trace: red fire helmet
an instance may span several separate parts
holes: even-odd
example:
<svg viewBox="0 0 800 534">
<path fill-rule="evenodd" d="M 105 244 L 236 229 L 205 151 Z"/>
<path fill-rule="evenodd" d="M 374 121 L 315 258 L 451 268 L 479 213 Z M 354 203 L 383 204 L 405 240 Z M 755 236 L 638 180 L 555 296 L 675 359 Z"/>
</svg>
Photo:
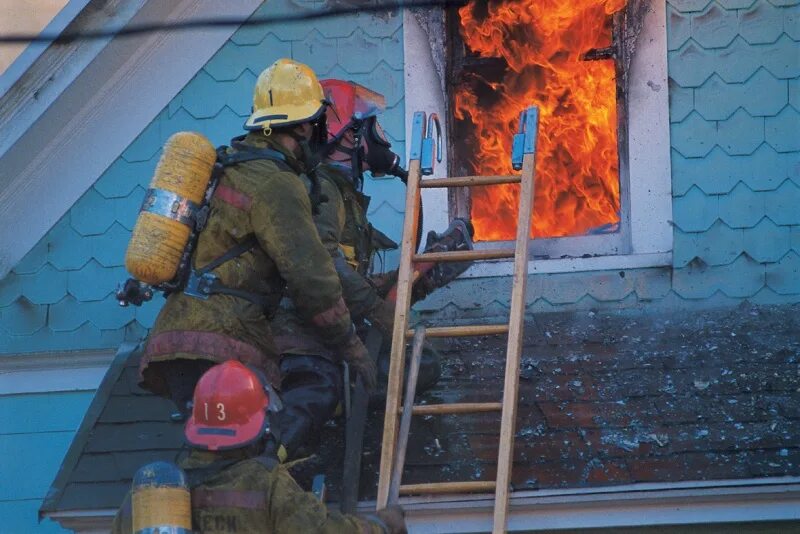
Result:
<svg viewBox="0 0 800 534">
<path fill-rule="evenodd" d="M 188 443 L 195 447 L 215 451 L 242 447 L 254 442 L 265 434 L 268 428 L 266 413 L 270 400 L 260 377 L 237 360 L 229 360 L 211 368 L 201 377 L 196 386 L 193 399 L 193 412 L 185 428 L 185 436 Z"/>
<path fill-rule="evenodd" d="M 335 79 L 320 80 L 326 100 L 331 104 L 327 110 L 327 125 L 330 138 L 338 137 L 345 128 L 350 125 L 352 119 L 365 119 L 383 112 L 387 108 L 384 96 L 354 82 Z"/>
</svg>

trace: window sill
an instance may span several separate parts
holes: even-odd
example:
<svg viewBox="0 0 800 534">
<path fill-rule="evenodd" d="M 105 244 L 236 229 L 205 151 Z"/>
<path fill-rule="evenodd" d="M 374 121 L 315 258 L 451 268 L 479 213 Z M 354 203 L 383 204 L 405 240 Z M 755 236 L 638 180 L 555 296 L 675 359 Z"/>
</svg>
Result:
<svg viewBox="0 0 800 534">
<path fill-rule="evenodd" d="M 618 255 L 532 260 L 528 264 L 528 274 L 546 274 L 635 269 L 643 268 L 672 266 L 672 252 L 667 252 L 657 253 Z M 472 266 L 469 270 L 462 274 L 460 278 L 475 278 L 513 275 L 513 261 L 503 261 L 484 262 Z"/>
</svg>

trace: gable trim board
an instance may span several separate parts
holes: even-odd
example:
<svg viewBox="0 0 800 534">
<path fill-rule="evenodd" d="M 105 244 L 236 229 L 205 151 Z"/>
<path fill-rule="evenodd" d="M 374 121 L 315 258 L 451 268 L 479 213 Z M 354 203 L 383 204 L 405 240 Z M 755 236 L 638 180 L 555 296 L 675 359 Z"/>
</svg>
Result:
<svg viewBox="0 0 800 534">
<path fill-rule="evenodd" d="M 693 525 L 721 523 L 800 520 L 800 476 L 763 479 L 637 484 L 608 488 L 514 492 L 510 498 L 508 532 L 538 530 L 625 527 L 667 525 Z M 461 534 L 488 532 L 491 528 L 493 501 L 490 495 L 461 496 L 455 501 L 445 497 L 401 498 L 400 503 L 405 509 L 407 525 L 416 533 Z M 43 515 L 80 534 L 109 531 L 116 510 L 99 509 L 52 512 Z M 359 513 L 373 513 L 375 502 L 361 502 L 358 508 Z"/>
<path fill-rule="evenodd" d="M 549 490 L 513 492 L 509 502 L 508 531 L 605 528 L 667 525 L 693 525 L 719 523 L 800 520 L 800 477 L 783 477 L 768 479 L 708 481 L 655 484 L 637 484 L 608 488 L 568 490 Z M 494 498 L 485 495 L 455 500 L 401 499 L 409 528 L 418 533 L 475 533 L 491 531 Z M 365 503 L 359 510 L 365 512 L 374 510 L 374 503 Z"/>
<path fill-rule="evenodd" d="M 97 389 L 114 358 L 114 351 L 100 350 L 102 351 L 77 351 L 4 355 L 0 357 L 0 396 L 35 393 L 45 393 L 69 391 L 89 391 Z"/>
<path fill-rule="evenodd" d="M 64 512 L 59 512 L 51 514 L 47 514 L 46 517 L 60 524 L 61 528 L 80 534 L 107 534 L 111 528 L 117 510 L 99 509 L 97 510 L 88 510 Z"/>
<path fill-rule="evenodd" d="M 25 48 L 0 76 L 0 95 L 4 95 L 28 70 L 50 47 L 50 43 L 29 43 Z M 90 0 L 68 0 L 67 4 L 60 10 L 39 34 L 59 34 L 67 28 L 82 12 Z M 4 145 L 0 142 L 0 147 Z"/>
<path fill-rule="evenodd" d="M 60 95 L 80 76 L 83 71 L 103 50 L 113 38 L 109 37 L 91 40 L 80 40 L 56 45 L 33 42 L 0 78 L 0 157 L 4 156 L 19 139 L 51 106 Z M 141 8 L 145 0 L 134 0 L 127 2 L 120 0 L 71 0 L 44 31 L 50 33 L 75 32 L 112 27 L 121 27 L 127 24 Z"/>
<path fill-rule="evenodd" d="M 155 33 L 111 40 L 59 95 L 55 95 L 51 104 L 0 157 L 0 213 L 16 224 L 0 226 L 0 278 L 4 277 L 10 270 L 44 235 L 201 68 L 238 28 L 217 28 Z M 148 0 L 128 22 L 132 24 L 156 20 L 177 22 L 219 14 L 220 3 L 212 2 Z M 246 18 L 261 4 L 261 0 L 233 0 L 225 3 L 225 15 Z M 108 134 L 110 124 L 114 124 L 112 136 Z"/>
</svg>

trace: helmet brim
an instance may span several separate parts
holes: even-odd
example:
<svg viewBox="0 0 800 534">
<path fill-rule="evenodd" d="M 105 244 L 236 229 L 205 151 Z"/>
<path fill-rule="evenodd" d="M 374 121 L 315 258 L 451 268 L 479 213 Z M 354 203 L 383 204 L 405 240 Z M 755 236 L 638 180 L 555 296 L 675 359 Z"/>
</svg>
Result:
<svg viewBox="0 0 800 534">
<path fill-rule="evenodd" d="M 266 413 L 261 409 L 251 417 L 247 422 L 226 427 L 212 427 L 206 424 L 199 424 L 193 413 L 187 423 L 184 432 L 187 443 L 194 447 L 213 451 L 239 448 L 253 443 L 263 436 L 266 430 Z"/>
<path fill-rule="evenodd" d="M 267 128 L 279 128 L 291 126 L 312 121 L 318 118 L 325 112 L 326 103 L 324 100 L 317 103 L 312 102 L 300 105 L 293 105 L 277 106 L 273 107 L 268 110 L 257 110 L 253 112 L 244 124 L 244 130 L 255 131 Z"/>
</svg>

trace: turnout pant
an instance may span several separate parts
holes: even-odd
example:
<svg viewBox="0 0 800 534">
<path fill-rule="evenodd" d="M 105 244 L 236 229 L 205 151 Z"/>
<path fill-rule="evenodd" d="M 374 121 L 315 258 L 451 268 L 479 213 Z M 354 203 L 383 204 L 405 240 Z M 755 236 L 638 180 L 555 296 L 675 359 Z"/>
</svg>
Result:
<svg viewBox="0 0 800 534">
<path fill-rule="evenodd" d="M 284 407 L 278 415 L 279 440 L 286 450 L 290 459 L 297 458 L 304 447 L 315 449 L 322 426 L 333 416 L 342 397 L 343 389 L 343 374 L 341 366 L 322 356 L 286 354 L 281 358 L 281 388 L 280 395 Z"/>
</svg>

